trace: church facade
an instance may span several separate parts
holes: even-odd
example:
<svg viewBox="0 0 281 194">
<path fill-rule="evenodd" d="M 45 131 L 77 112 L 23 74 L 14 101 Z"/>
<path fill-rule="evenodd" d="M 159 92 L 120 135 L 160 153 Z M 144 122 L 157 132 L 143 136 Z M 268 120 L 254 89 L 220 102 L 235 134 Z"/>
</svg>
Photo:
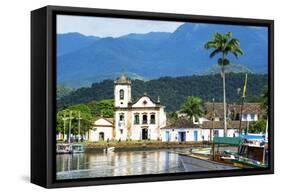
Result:
<svg viewBox="0 0 281 194">
<path fill-rule="evenodd" d="M 166 114 L 164 110 L 165 107 L 160 104 L 160 98 L 156 102 L 149 97 L 149 96 L 145 94 L 133 102 L 131 94 L 131 82 L 126 76 L 122 75 L 114 82 L 114 105 L 115 109 L 114 114 L 114 132 L 115 130 L 114 139 L 122 141 L 129 140 L 161 140 L 161 128 L 166 126 Z"/>
</svg>

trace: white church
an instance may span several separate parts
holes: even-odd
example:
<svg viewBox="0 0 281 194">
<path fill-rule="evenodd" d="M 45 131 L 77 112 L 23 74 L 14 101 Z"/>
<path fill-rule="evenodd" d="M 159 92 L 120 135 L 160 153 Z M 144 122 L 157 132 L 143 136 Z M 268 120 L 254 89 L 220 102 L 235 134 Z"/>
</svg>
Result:
<svg viewBox="0 0 281 194">
<path fill-rule="evenodd" d="M 125 75 L 121 75 L 114 83 L 114 104 L 115 108 L 114 115 L 114 122 L 107 120 L 109 119 L 102 118 L 98 119 L 94 124 L 93 128 L 89 132 L 89 140 L 91 141 L 110 140 L 114 139 L 119 141 L 132 140 L 161 140 L 161 128 L 166 126 L 166 114 L 164 110 L 165 107 L 160 104 L 160 100 L 158 97 L 157 103 L 153 100 L 147 95 L 145 94 L 136 100 L 132 102 L 131 89 L 131 82 Z"/>
</svg>

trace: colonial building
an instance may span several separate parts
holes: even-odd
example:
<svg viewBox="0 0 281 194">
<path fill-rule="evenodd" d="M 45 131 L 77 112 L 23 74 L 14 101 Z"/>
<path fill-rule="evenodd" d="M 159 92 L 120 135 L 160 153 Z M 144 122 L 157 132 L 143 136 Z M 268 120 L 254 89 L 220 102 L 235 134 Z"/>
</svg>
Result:
<svg viewBox="0 0 281 194">
<path fill-rule="evenodd" d="M 259 103 L 245 103 L 243 106 L 242 121 L 247 121 L 251 122 L 252 121 L 256 121 L 260 119 L 266 115 L 265 111 L 264 111 Z M 223 107 L 223 103 L 206 103 L 206 109 L 207 113 L 206 114 L 206 119 L 207 117 L 210 121 L 213 117 L 215 117 L 215 121 L 222 121 L 223 119 L 224 114 Z M 227 104 L 227 116 L 228 120 L 240 120 L 241 109 L 241 105 L 239 104 Z"/>
<path fill-rule="evenodd" d="M 159 140 L 162 138 L 160 129 L 166 125 L 166 114 L 164 110 L 165 107 L 160 104 L 160 98 L 156 102 L 152 99 L 146 94 L 145 94 L 136 100 L 132 102 L 131 89 L 131 82 L 128 78 L 122 75 L 114 82 L 114 102 L 115 110 L 114 114 L 115 126 L 115 140 L 122 140 L 120 141 L 129 140 L 144 140 L 148 139 L 153 140 Z"/>
<path fill-rule="evenodd" d="M 162 135 L 162 141 L 165 142 L 176 142 L 195 141 L 200 141 L 204 140 L 204 136 L 203 135 L 204 133 L 205 132 L 200 129 L 199 125 L 195 124 L 192 122 L 186 119 L 180 118 L 175 122 L 162 128 L 161 127 Z"/>
<path fill-rule="evenodd" d="M 162 128 L 162 141 L 168 142 L 169 141 L 173 142 L 192 141 L 200 141 L 209 140 L 211 135 L 211 140 L 215 136 L 224 137 L 224 124 L 223 119 L 224 115 L 223 107 L 223 103 L 206 103 L 206 114 L 196 120 L 193 117 L 192 122 L 187 120 L 188 119 L 188 115 L 179 112 L 177 113 L 178 117 L 177 121 L 169 124 Z M 235 104 L 227 104 L 227 130 L 226 137 L 236 137 L 239 135 L 240 123 L 241 105 Z M 250 123 L 257 121 L 262 118 L 266 115 L 260 104 L 256 103 L 245 103 L 243 108 L 241 125 L 241 129 L 249 129 Z"/>
<path fill-rule="evenodd" d="M 209 135 L 212 134 L 212 139 L 214 135 L 215 136 L 222 137 L 224 136 L 224 122 L 222 121 L 206 121 L 202 123 L 201 128 L 201 129 L 205 131 L 205 133 L 208 137 L 209 139 Z M 236 137 L 239 135 L 240 121 L 228 121 L 227 124 L 227 132 L 226 136 L 229 137 Z M 249 124 L 249 122 L 243 121 L 241 123 L 241 127 L 242 129 L 246 128 Z"/>
<path fill-rule="evenodd" d="M 94 122 L 92 127 L 89 131 L 89 141 L 104 141 L 111 140 L 113 139 L 114 131 L 114 124 L 113 119 L 109 118 L 99 118 Z"/>
</svg>

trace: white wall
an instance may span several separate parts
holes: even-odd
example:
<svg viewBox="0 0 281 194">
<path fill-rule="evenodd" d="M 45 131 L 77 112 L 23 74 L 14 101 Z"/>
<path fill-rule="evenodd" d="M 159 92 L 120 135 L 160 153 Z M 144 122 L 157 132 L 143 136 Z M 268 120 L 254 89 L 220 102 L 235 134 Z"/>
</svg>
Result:
<svg viewBox="0 0 281 194">
<path fill-rule="evenodd" d="M 131 111 L 131 126 L 132 132 L 131 136 L 132 140 L 138 140 L 142 138 L 142 126 L 148 126 L 148 138 L 152 140 L 157 140 L 160 134 L 160 129 L 159 122 L 157 119 L 160 113 L 160 112 L 155 110 L 151 110 L 147 109 L 147 110 Z M 139 113 L 139 124 L 134 124 L 134 115 L 137 113 Z M 143 113 L 146 113 L 147 117 L 147 124 L 142 124 L 142 119 Z M 150 119 L 150 115 L 153 114 L 155 115 L 155 124 L 151 124 Z"/>
<path fill-rule="evenodd" d="M 132 107 L 154 107 L 156 106 L 154 102 L 152 102 L 150 98 L 146 96 L 144 96 L 140 98 Z M 145 101 L 146 101 L 146 104 L 142 103 Z"/>
<path fill-rule="evenodd" d="M 130 112 L 126 111 L 115 111 L 115 135 L 116 133 L 115 139 L 118 140 L 122 140 L 122 141 L 126 140 L 128 136 L 128 132 L 127 130 L 129 119 L 125 119 L 128 117 L 126 116 L 130 117 Z M 124 114 L 124 118 L 123 121 L 121 121 L 119 120 L 119 116 L 120 114 Z M 122 134 L 120 129 L 124 130 L 123 131 Z"/>
<path fill-rule="evenodd" d="M 169 134 L 169 141 L 172 142 L 179 141 L 178 134 L 178 132 L 185 132 L 186 134 L 186 141 L 189 142 L 187 141 L 193 142 L 191 141 L 196 141 L 194 131 L 197 131 L 197 141 L 205 141 L 209 140 L 210 136 L 210 129 L 202 129 L 198 128 L 194 129 L 167 129 L 163 128 L 165 129 L 161 129 L 162 139 L 163 142 L 167 142 L 167 138 L 166 134 L 168 130 Z M 239 135 L 235 132 L 238 131 L 233 129 L 228 129 L 227 132 L 227 136 L 229 137 L 233 137 L 233 134 Z M 223 137 L 224 133 L 224 130 L 222 129 L 214 129 L 214 131 L 218 131 L 218 135 L 219 137 Z"/>
<path fill-rule="evenodd" d="M 257 194 L 274 193 L 278 190 L 281 177 L 280 171 L 281 157 L 280 151 L 275 152 L 276 175 L 268 175 L 220 178 L 190 180 L 182 181 L 160 182 L 92 187 L 86 187 L 45 190 L 29 183 L 30 159 L 30 16 L 29 11 L 38 8 L 47 4 L 118 9 L 148 11 L 168 12 L 194 14 L 244 17 L 253 18 L 262 18 L 275 19 L 275 70 L 276 78 L 275 86 L 281 84 L 281 71 L 280 61 L 281 43 L 280 39 L 281 29 L 280 5 L 278 0 L 270 0 L 264 1 L 258 0 L 254 1 L 236 0 L 232 2 L 223 0 L 198 0 L 194 1 L 180 0 L 167 1 L 161 0 L 137 0 L 133 1 L 129 0 L 102 0 L 104 1 L 90 0 L 73 1 L 65 0 L 28 0 L 22 1 L 10 0 L 1 2 L 0 10 L 1 26 L 0 36 L 1 62 L 0 80 L 1 88 L 0 107 L 1 129 L 5 131 L 10 131 L 15 134 L 12 138 L 2 137 L 0 143 L 2 148 L 7 147 L 10 149 L 2 149 L 1 152 L 2 159 L 0 161 L 1 174 L 0 179 L 2 193 L 32 193 L 73 194 L 78 192 L 85 194 L 95 193 L 96 194 L 118 193 L 129 194 L 133 193 L 137 194 L 146 191 L 153 193 L 169 194 L 174 193 L 182 193 L 184 189 L 191 193 L 203 193 L 214 194 L 225 191 L 229 194 L 235 194 L 240 191 L 244 193 L 253 193 Z M 280 128 L 281 102 L 281 90 L 275 90 L 275 116 L 276 114 L 275 133 L 276 139 L 281 136 Z M 281 141 L 276 141 L 275 146 L 277 151 L 281 146 Z"/>
<path fill-rule="evenodd" d="M 99 134 L 102 133 L 104 133 L 104 141 L 111 140 L 112 140 L 112 135 L 113 127 L 94 127 L 93 129 L 89 130 L 89 141 L 102 141 L 99 138 Z"/>
<path fill-rule="evenodd" d="M 242 121 L 257 121 L 258 119 L 258 114 L 254 113 L 253 114 L 249 113 L 244 113 L 241 115 L 243 115 L 242 117 Z"/>
</svg>

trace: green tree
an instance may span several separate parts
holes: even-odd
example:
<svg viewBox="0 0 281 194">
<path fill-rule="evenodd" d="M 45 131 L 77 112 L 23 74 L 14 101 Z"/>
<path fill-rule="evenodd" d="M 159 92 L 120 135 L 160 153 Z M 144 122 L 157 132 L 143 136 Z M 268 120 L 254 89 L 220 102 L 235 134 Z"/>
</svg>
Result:
<svg viewBox="0 0 281 194">
<path fill-rule="evenodd" d="M 181 107 L 180 112 L 182 113 L 186 113 L 189 119 L 191 120 L 193 118 L 198 119 L 203 113 L 203 105 L 202 100 L 198 97 L 194 96 L 190 96 L 188 97 L 187 97 Z"/>
<path fill-rule="evenodd" d="M 114 111 L 114 100 L 112 99 L 106 99 L 104 100 L 96 101 L 92 101 L 88 103 L 88 105 L 90 109 L 91 113 L 94 117 L 98 117 L 102 116 L 108 118 L 113 117 Z"/>
<path fill-rule="evenodd" d="M 249 132 L 252 133 L 265 133 L 266 125 L 266 123 L 267 121 L 263 119 L 256 121 L 250 124 L 249 128 Z"/>
<path fill-rule="evenodd" d="M 233 54 L 236 58 L 237 58 L 244 53 L 240 47 L 240 43 L 238 39 L 234 38 L 232 38 L 232 33 L 230 32 L 225 33 L 227 34 L 221 34 L 217 32 L 213 34 L 213 39 L 205 43 L 204 47 L 207 49 L 212 49 L 212 51 L 210 55 L 210 59 L 219 54 L 222 56 L 218 59 L 218 65 L 220 65 L 221 69 L 221 74 L 223 81 L 223 93 L 224 113 L 224 134 L 225 136 L 227 131 L 226 110 L 226 99 L 225 78 L 225 66 L 229 64 L 229 60 L 226 58 L 229 53 Z"/>
<path fill-rule="evenodd" d="M 59 132 L 67 134 L 69 133 L 69 122 L 70 110 L 72 114 L 71 116 L 73 117 L 71 121 L 72 126 L 70 130 L 71 134 L 76 135 L 81 135 L 85 134 L 89 129 L 94 118 L 91 114 L 90 108 L 87 105 L 83 104 L 77 104 L 64 109 L 57 112 L 56 127 L 56 133 L 60 133 Z M 79 121 L 80 123 L 80 134 L 79 133 Z M 80 120 L 79 118 L 80 115 Z M 63 120 L 66 119 L 65 121 Z"/>
</svg>

